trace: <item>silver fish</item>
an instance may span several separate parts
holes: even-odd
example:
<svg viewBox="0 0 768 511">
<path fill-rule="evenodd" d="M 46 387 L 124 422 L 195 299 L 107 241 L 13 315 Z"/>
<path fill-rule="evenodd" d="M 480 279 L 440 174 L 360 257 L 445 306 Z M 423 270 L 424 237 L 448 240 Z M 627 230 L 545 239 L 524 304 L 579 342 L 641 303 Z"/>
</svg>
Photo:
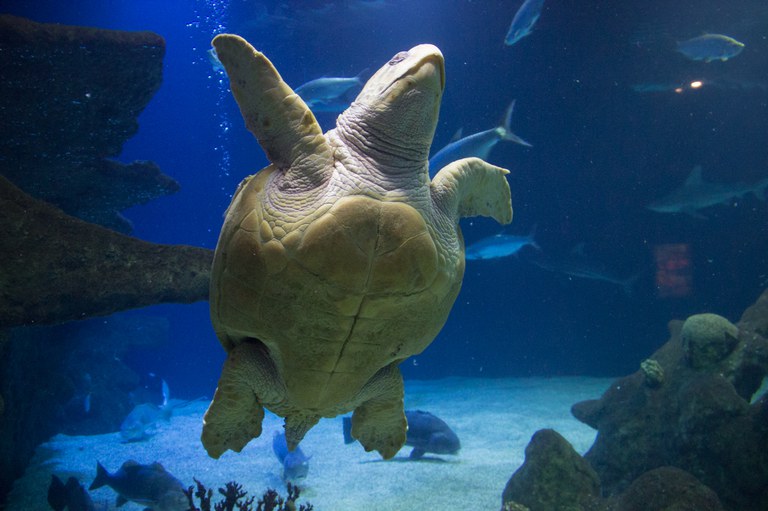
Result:
<svg viewBox="0 0 768 511">
<path fill-rule="evenodd" d="M 530 34 L 542 11 L 544 0 L 525 0 L 516 13 L 512 21 L 509 29 L 504 41 L 506 45 L 511 46 L 526 36 Z"/>
<path fill-rule="evenodd" d="M 726 61 L 738 55 L 743 50 L 745 45 L 735 39 L 725 35 L 717 34 L 706 34 L 677 43 L 677 51 L 681 53 L 689 59 L 697 61 L 701 60 L 708 63 L 714 60 Z"/>
<path fill-rule="evenodd" d="M 143 402 L 135 406 L 121 423 L 120 434 L 124 442 L 135 442 L 147 440 L 156 433 L 159 421 L 169 421 L 173 413 L 173 409 L 187 403 L 185 402 L 170 404 L 170 390 L 166 381 L 160 378 L 161 396 L 154 396 L 155 399 L 162 398 L 162 403 L 158 405 L 152 402 Z M 147 398 L 150 394 L 150 390 L 146 384 L 132 393 L 132 397 L 137 397 L 143 394 Z M 147 382 L 156 383 L 158 378 L 154 373 L 149 373 Z"/>
<path fill-rule="evenodd" d="M 173 407 L 169 406 L 158 406 L 151 403 L 144 403 L 134 407 L 121 424 L 120 429 L 120 434 L 124 443 L 146 441 L 157 432 L 157 427 L 160 421 L 169 421 L 172 415 Z"/>
<path fill-rule="evenodd" d="M 485 260 L 510 256 L 516 254 L 526 246 L 531 246 L 537 249 L 540 249 L 534 238 L 535 234 L 535 228 L 526 236 L 504 234 L 502 233 L 487 237 L 469 245 L 466 249 L 465 259 L 469 260 Z"/>
<path fill-rule="evenodd" d="M 765 194 L 768 187 L 768 177 L 753 184 L 737 183 L 717 183 L 707 182 L 702 179 L 702 166 L 696 166 L 692 171 L 682 186 L 648 205 L 648 209 L 661 213 L 686 213 L 694 217 L 705 218 L 697 211 L 720 204 L 727 204 L 735 199 L 751 193 L 760 200 L 765 200 Z"/>
<path fill-rule="evenodd" d="M 584 244 L 580 243 L 565 255 L 553 255 L 540 252 L 534 257 L 529 260 L 541 269 L 548 271 L 562 273 L 569 276 L 578 278 L 604 282 L 621 286 L 627 295 L 631 295 L 635 283 L 639 277 L 640 273 L 629 276 L 620 275 L 601 262 L 589 258 L 584 252 Z"/>
<path fill-rule="evenodd" d="M 442 168 L 452 162 L 467 157 L 476 157 L 487 160 L 491 150 L 500 141 L 510 141 L 528 147 L 533 146 L 512 132 L 510 124 L 515 104 L 514 99 L 508 107 L 501 125 L 491 129 L 476 133 L 452 142 L 441 149 L 429 159 L 429 170 L 432 177 Z"/>
<path fill-rule="evenodd" d="M 217 55 L 215 49 L 212 48 L 207 50 L 207 57 L 211 65 L 213 70 L 218 73 L 225 73 L 224 67 Z"/>
<path fill-rule="evenodd" d="M 295 482 L 300 480 L 306 478 L 309 470 L 309 461 L 312 456 L 306 456 L 298 445 L 293 451 L 289 451 L 286 438 L 284 432 L 275 432 L 273 436 L 272 448 L 275 455 L 282 464 L 283 470 L 281 476 L 284 482 L 290 481 Z"/>
<path fill-rule="evenodd" d="M 702 79 L 685 82 L 657 83 L 641 83 L 633 84 L 629 87 L 635 92 L 642 93 L 654 93 L 671 92 L 680 93 L 697 90 L 713 88 L 723 90 L 740 92 L 755 91 L 755 90 L 764 91 L 768 90 L 768 84 L 761 82 L 735 79 L 728 77 L 719 77 L 716 79 Z"/>
<path fill-rule="evenodd" d="M 360 77 L 364 71 L 353 77 L 325 77 L 312 80 L 296 88 L 295 91 L 305 102 L 310 109 L 317 111 L 336 111 L 341 112 L 349 105 L 354 98 L 350 96 L 355 90 L 362 87 L 363 83 Z"/>
</svg>

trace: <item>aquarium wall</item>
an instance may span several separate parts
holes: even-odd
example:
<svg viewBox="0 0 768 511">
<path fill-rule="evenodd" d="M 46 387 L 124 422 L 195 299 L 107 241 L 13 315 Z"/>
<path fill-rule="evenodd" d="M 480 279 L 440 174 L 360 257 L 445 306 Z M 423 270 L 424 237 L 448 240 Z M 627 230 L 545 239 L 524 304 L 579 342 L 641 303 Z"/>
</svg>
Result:
<svg viewBox="0 0 768 511">
<path fill-rule="evenodd" d="M 387 185 L 367 171 L 396 167 L 381 154 L 408 153 L 421 198 L 441 212 L 424 218 L 424 232 L 447 232 L 456 239 L 432 263 L 415 256 L 382 269 L 388 278 L 428 266 L 444 270 L 451 292 L 426 287 L 447 304 L 436 312 L 403 305 L 375 335 L 412 328 L 415 338 L 396 343 L 389 360 L 408 384 L 468 378 L 498 382 L 506 378 L 628 378 L 639 394 L 652 393 L 655 356 L 676 386 L 703 367 L 727 374 L 729 396 L 756 425 L 764 412 L 749 406 L 768 364 L 757 349 L 766 333 L 754 306 L 768 285 L 768 78 L 767 7 L 758 1 L 671 3 L 544 1 L 431 1 L 374 0 L 285 2 L 245 0 L 62 2 L 7 0 L 0 5 L 0 131 L 0 206 L 3 266 L 0 270 L 0 451 L 0 495 L 7 495 L 38 447 L 53 436 L 114 434 L 135 404 L 167 405 L 167 399 L 211 401 L 228 357 L 245 327 L 229 325 L 220 304 L 235 294 L 216 280 L 224 271 L 213 262 L 224 224 L 263 234 L 265 230 L 225 216 L 242 181 L 272 164 L 287 169 L 269 126 L 258 124 L 230 80 L 240 64 L 214 52 L 210 40 L 221 33 L 238 34 L 269 60 L 290 92 L 295 92 L 333 148 L 326 180 L 334 180 L 357 147 L 373 163 L 353 170 L 369 185 L 352 194 L 408 203 L 410 184 Z M 443 66 L 431 86 L 437 99 L 416 122 L 387 102 L 380 127 L 411 130 L 400 148 L 376 146 L 372 133 L 346 145 L 343 130 L 380 106 L 363 87 L 422 43 L 436 46 Z M 681 322 L 701 314 L 716 314 L 728 335 L 726 356 L 693 369 Z M 451 214 L 439 209 L 448 195 L 438 172 L 464 157 L 479 157 L 495 170 L 498 187 L 469 182 Z M 649 467 L 605 468 L 621 441 L 602 436 L 587 456 L 605 493 L 621 493 Z M 624 417 L 612 407 L 617 396 L 574 397 L 590 404 L 574 410 L 575 418 L 603 435 Z M 708 465 L 667 459 L 713 488 L 727 509 L 753 505 L 727 482 L 707 480 Z M 305 317 L 277 306 L 255 323 L 275 322 L 274 332 L 288 332 Z M 340 241 L 321 251 L 347 275 L 354 274 L 350 250 Z M 507 203 L 494 194 L 509 185 L 513 218 L 506 224 Z M 685 400 L 678 386 L 657 403 Z M 421 130 L 435 137 L 414 149 Z M 312 333 L 327 326 L 320 321 L 307 327 Z M 301 186 L 286 178 L 280 190 Z M 308 159 L 326 157 L 313 148 Z M 247 268 L 235 280 L 252 278 Z"/>
</svg>

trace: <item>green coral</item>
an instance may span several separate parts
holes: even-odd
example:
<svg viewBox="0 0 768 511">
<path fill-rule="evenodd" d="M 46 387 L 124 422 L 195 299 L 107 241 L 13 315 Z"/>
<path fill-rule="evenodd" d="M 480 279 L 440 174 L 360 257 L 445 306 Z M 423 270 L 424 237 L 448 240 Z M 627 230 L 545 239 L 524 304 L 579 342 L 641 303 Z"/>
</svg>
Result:
<svg viewBox="0 0 768 511">
<path fill-rule="evenodd" d="M 681 338 L 688 363 L 693 369 L 711 369 L 730 354 L 738 342 L 738 328 L 726 319 L 719 315 L 707 313 L 690 316 L 683 325 L 681 333 Z"/>
<path fill-rule="evenodd" d="M 646 359 L 641 364 L 641 369 L 645 377 L 645 384 L 649 387 L 654 388 L 660 386 L 664 380 L 664 371 L 659 362 L 653 359 Z"/>
<path fill-rule="evenodd" d="M 528 507 L 513 501 L 505 502 L 502 508 L 502 511 L 531 511 Z"/>
</svg>

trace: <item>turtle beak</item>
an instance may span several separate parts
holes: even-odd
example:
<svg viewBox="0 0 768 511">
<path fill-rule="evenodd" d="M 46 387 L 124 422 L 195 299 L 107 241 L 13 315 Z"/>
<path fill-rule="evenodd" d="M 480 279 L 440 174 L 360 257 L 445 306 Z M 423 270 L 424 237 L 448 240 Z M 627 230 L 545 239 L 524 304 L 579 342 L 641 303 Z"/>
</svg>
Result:
<svg viewBox="0 0 768 511">
<path fill-rule="evenodd" d="M 422 44 L 411 49 L 409 53 L 415 54 L 420 56 L 419 63 L 414 67 L 418 67 L 418 72 L 432 74 L 439 78 L 439 90 L 442 92 L 445 86 L 445 71 L 444 58 L 441 52 L 436 46 L 429 44 Z"/>
<path fill-rule="evenodd" d="M 430 88 L 435 88 L 440 94 L 444 90 L 445 84 L 445 71 L 444 58 L 441 52 L 436 46 L 429 44 L 421 44 L 406 52 L 402 52 L 394 57 L 390 62 L 391 63 L 399 58 L 398 62 L 405 60 L 409 61 L 409 66 L 397 80 L 407 76 L 413 76 L 417 82 L 424 83 L 434 82 Z"/>
</svg>

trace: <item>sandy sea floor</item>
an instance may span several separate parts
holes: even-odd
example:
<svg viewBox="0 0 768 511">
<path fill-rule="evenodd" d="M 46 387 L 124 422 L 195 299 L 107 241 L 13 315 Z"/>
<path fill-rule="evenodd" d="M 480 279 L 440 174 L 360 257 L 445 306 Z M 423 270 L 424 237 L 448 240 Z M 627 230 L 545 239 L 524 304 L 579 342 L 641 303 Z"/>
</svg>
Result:
<svg viewBox="0 0 768 511">
<path fill-rule="evenodd" d="M 306 455 L 311 455 L 309 476 L 303 481 L 300 502 L 311 501 L 316 511 L 386 511 L 423 509 L 460 510 L 499 510 L 504 484 L 524 460 L 524 450 L 534 432 L 543 428 L 556 429 L 582 454 L 594 441 L 595 431 L 572 418 L 569 409 L 574 402 L 599 397 L 612 379 L 562 378 L 470 379 L 464 378 L 406 382 L 406 408 L 429 411 L 446 421 L 459 436 L 463 447 L 457 456 L 438 456 L 429 454 L 419 461 L 408 461 L 409 447 L 404 447 L 393 461 L 384 462 L 374 453 L 366 453 L 358 443 L 344 445 L 341 418 L 324 419 L 308 433 L 301 446 Z M 208 457 L 199 440 L 206 402 L 196 402 L 177 410 L 169 423 L 161 423 L 155 436 L 145 442 L 122 444 L 118 433 L 93 436 L 56 436 L 39 448 L 22 478 L 16 482 L 9 499 L 7 510 L 24 511 L 49 510 L 46 495 L 52 472 L 64 480 L 72 474 L 88 487 L 94 478 L 97 459 L 110 471 L 116 471 L 125 460 L 133 459 L 141 463 L 161 462 L 165 468 L 186 484 L 192 485 L 193 476 L 209 487 L 216 488 L 231 480 L 237 481 L 251 494 L 261 495 L 267 487 L 277 488 L 284 495 L 285 489 L 280 477 L 281 466 L 271 451 L 272 432 L 282 429 L 281 418 L 267 414 L 262 436 L 254 440 L 239 454 L 228 452 L 217 461 Z M 96 503 L 109 503 L 109 509 L 114 509 L 115 495 L 111 488 L 105 487 L 90 493 Z M 121 510 L 140 511 L 144 506 L 128 502 Z"/>
</svg>

